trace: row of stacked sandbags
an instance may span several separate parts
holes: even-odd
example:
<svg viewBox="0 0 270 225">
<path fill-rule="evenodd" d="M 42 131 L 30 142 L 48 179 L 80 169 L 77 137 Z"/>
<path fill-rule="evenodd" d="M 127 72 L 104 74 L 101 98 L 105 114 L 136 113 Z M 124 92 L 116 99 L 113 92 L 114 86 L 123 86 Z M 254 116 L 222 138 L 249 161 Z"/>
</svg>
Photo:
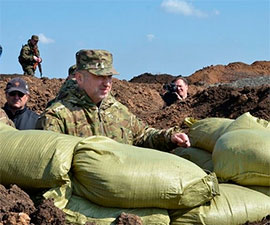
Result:
<svg viewBox="0 0 270 225">
<path fill-rule="evenodd" d="M 96 136 L 85 138 L 81 138 L 48 131 L 32 130 L 19 131 L 0 122 L 0 142 L 1 146 L 0 157 L 0 183 L 4 185 L 15 184 L 30 191 L 46 190 L 44 197 L 49 198 L 54 198 L 55 205 L 66 213 L 68 222 L 84 224 L 88 221 L 103 225 L 110 224 L 123 212 L 136 214 L 142 218 L 143 224 L 168 225 L 171 221 L 168 210 L 189 209 L 203 205 L 219 195 L 219 187 L 215 173 L 207 173 L 197 165 L 185 159 L 172 154 L 150 149 L 121 144 L 106 137 Z"/>
<path fill-rule="evenodd" d="M 234 120 L 223 118 L 208 118 L 196 121 L 190 118 L 186 119 L 190 126 L 190 130 L 189 134 L 192 147 L 187 149 L 181 148 L 176 149 L 174 153 L 193 162 L 198 165 L 203 169 L 215 172 L 220 182 L 220 196 L 216 197 L 207 204 L 186 211 L 180 210 L 172 211 L 170 215 L 172 219 L 172 224 L 205 224 L 209 225 L 213 224 L 242 224 L 248 221 L 258 221 L 270 214 L 269 206 L 270 200 L 270 122 L 253 116 L 249 113 L 246 113 Z"/>
</svg>

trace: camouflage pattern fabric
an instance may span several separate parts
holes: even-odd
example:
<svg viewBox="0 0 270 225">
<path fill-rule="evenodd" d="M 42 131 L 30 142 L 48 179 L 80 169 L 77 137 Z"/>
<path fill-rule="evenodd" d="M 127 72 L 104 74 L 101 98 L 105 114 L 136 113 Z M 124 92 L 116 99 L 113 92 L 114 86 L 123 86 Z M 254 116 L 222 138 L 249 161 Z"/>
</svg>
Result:
<svg viewBox="0 0 270 225">
<path fill-rule="evenodd" d="M 48 102 L 46 108 L 50 107 L 52 104 L 60 100 L 65 98 L 68 94 L 70 89 L 71 90 L 74 89 L 74 85 L 78 84 L 77 83 L 76 80 L 72 79 L 67 79 L 63 84 L 60 89 L 56 97 Z"/>
<path fill-rule="evenodd" d="M 20 52 L 20 54 L 18 58 L 23 70 L 25 75 L 29 75 L 33 76 L 35 74 L 35 70 L 34 66 L 36 62 L 33 57 L 35 56 L 40 57 L 40 54 L 37 46 L 33 46 L 29 38 L 28 43 L 29 44 L 27 44 L 23 46 Z M 35 55 L 35 50 L 38 53 L 36 54 Z M 36 49 L 36 50 L 34 49 L 35 47 Z"/>
<path fill-rule="evenodd" d="M 67 80 L 71 79 L 75 79 L 75 77 L 76 65 L 73 65 L 69 67 L 68 71 L 68 75 Z"/>
<path fill-rule="evenodd" d="M 15 126 L 13 122 L 13 121 L 10 120 L 3 109 L 1 107 L 0 109 L 0 122 L 4 123 L 15 128 Z"/>
<path fill-rule="evenodd" d="M 179 127 L 174 127 L 167 130 L 159 130 L 149 127 L 127 109 L 128 108 L 119 102 L 112 96 L 110 95 L 102 101 L 99 107 L 91 101 L 85 92 L 79 89 L 76 81 L 72 80 L 68 80 L 62 86 L 58 96 L 54 103 L 44 111 L 37 123 L 37 129 L 42 129 L 82 137 L 86 137 L 94 135 L 100 135 L 109 137 L 121 143 L 122 143 L 168 151 L 176 147 L 177 146 L 170 141 L 171 133 L 180 132 Z"/>
<path fill-rule="evenodd" d="M 83 50 L 85 49 L 78 51 L 76 54 L 76 70 L 85 70 L 95 75 L 102 76 L 106 76 L 115 75 L 119 74 L 115 69 L 113 66 L 113 58 L 111 53 L 105 50 Z"/>
</svg>

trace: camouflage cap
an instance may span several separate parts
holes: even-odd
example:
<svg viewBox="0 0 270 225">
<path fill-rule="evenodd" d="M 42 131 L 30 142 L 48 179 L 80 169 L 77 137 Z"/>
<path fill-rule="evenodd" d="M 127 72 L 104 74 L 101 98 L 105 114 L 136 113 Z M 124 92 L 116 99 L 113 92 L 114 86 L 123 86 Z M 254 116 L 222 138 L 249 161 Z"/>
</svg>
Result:
<svg viewBox="0 0 270 225">
<path fill-rule="evenodd" d="M 36 35 L 32 35 L 31 39 L 35 41 L 39 41 L 39 37 Z"/>
<path fill-rule="evenodd" d="M 113 58 L 111 53 L 105 50 L 86 50 L 85 49 L 78 51 L 76 54 L 76 64 L 77 70 L 86 70 L 91 73 L 95 75 L 102 76 L 106 76 L 115 75 L 119 74 L 114 68 L 112 64 L 113 62 Z"/>
<path fill-rule="evenodd" d="M 73 65 L 69 67 L 68 71 L 68 75 L 73 75 L 76 69 L 76 65 Z"/>
</svg>

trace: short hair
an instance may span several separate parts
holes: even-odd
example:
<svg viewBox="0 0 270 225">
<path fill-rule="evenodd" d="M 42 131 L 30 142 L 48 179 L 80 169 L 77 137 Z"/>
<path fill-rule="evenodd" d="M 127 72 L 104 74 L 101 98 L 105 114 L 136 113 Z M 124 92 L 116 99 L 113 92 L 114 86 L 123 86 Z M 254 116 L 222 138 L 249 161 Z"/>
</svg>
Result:
<svg viewBox="0 0 270 225">
<path fill-rule="evenodd" d="M 173 81 L 172 79 L 172 83 L 174 83 L 179 80 L 181 80 L 187 85 L 189 85 L 189 83 L 187 79 L 181 76 L 176 77 Z"/>
</svg>

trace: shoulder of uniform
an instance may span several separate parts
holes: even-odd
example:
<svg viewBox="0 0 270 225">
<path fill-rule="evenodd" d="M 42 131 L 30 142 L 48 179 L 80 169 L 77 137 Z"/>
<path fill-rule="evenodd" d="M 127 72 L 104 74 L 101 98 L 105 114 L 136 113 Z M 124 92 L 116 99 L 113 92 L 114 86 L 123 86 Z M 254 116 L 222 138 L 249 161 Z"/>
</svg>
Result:
<svg viewBox="0 0 270 225">
<path fill-rule="evenodd" d="M 25 44 L 21 47 L 29 47 L 30 48 L 29 44 Z"/>
<path fill-rule="evenodd" d="M 66 106 L 61 103 L 61 101 L 59 101 L 54 103 L 53 104 L 45 110 L 48 111 L 46 112 L 51 111 L 57 113 L 58 113 L 63 110 L 67 108 Z"/>
<path fill-rule="evenodd" d="M 111 95 L 109 100 L 112 106 L 119 108 L 117 109 L 122 109 L 128 111 L 129 111 L 128 107 L 127 107 L 123 104 L 117 100 L 112 96 Z"/>
</svg>

